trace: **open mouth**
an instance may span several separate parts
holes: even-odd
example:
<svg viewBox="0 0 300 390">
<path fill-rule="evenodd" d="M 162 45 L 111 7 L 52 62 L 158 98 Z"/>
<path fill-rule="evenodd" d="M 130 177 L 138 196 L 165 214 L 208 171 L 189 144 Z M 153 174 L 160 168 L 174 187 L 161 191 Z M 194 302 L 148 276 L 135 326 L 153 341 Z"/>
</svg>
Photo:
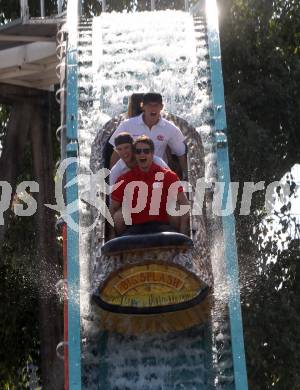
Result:
<svg viewBox="0 0 300 390">
<path fill-rule="evenodd" d="M 155 112 L 151 112 L 150 115 L 154 117 L 155 116 L 158 114 Z"/>
<path fill-rule="evenodd" d="M 145 158 L 140 158 L 139 161 L 142 163 L 144 163 L 148 160 Z"/>
</svg>

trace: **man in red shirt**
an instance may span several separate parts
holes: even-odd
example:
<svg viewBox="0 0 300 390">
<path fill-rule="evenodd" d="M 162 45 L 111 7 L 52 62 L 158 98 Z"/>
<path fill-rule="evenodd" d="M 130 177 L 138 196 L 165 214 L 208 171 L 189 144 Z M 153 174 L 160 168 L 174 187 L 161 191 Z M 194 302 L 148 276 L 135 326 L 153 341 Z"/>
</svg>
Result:
<svg viewBox="0 0 300 390">
<path fill-rule="evenodd" d="M 154 146 L 153 142 L 149 137 L 142 135 L 135 140 L 133 144 L 137 165 L 128 172 L 120 177 L 117 184 L 122 183 L 112 192 L 111 199 L 112 199 L 110 211 L 114 220 L 116 233 L 122 234 L 129 225 L 142 225 L 150 223 L 154 223 L 166 225 L 169 224 L 182 233 L 187 234 L 188 230 L 189 214 L 189 202 L 184 192 L 178 177 L 174 172 L 169 169 L 163 168 L 153 163 Z M 181 206 L 181 212 L 175 211 L 176 204 Z M 185 207 L 182 213 L 183 205 Z"/>
</svg>

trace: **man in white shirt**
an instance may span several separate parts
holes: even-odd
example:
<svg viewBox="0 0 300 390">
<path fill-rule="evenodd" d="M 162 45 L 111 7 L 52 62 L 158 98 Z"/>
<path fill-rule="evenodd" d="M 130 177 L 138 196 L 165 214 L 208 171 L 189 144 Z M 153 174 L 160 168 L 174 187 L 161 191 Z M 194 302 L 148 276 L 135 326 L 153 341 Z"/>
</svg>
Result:
<svg viewBox="0 0 300 390">
<path fill-rule="evenodd" d="M 144 226 L 149 223 L 156 223 L 164 225 L 169 224 L 181 233 L 187 234 L 189 225 L 189 208 L 184 207 L 184 214 L 175 216 L 169 213 L 168 205 L 173 204 L 189 206 L 189 202 L 185 194 L 182 186 L 176 173 L 168 169 L 163 168 L 154 163 L 154 142 L 148 137 L 143 135 L 137 138 L 132 145 L 136 161 L 136 165 L 130 170 L 119 178 L 119 182 L 112 193 L 110 211 L 114 221 L 115 227 L 115 231 L 119 234 L 123 233 L 128 225 L 137 225 Z M 144 203 L 139 210 L 135 210 L 132 206 L 140 196 L 140 187 L 137 183 L 144 184 L 146 191 L 142 193 Z M 125 195 L 127 185 L 134 184 L 131 196 Z M 124 210 L 128 210 L 131 215 L 130 221 L 125 218 Z M 116 146 L 118 139 L 116 138 Z M 158 188 L 160 189 L 157 193 Z"/>
<path fill-rule="evenodd" d="M 133 141 L 134 141 L 132 137 L 129 133 L 125 132 L 121 132 L 116 136 L 114 141 L 115 143 L 115 151 L 117 152 L 120 159 L 117 162 L 111 169 L 109 179 L 109 184 L 112 185 L 116 183 L 119 177 L 127 172 L 131 169 L 136 166 L 136 160 L 133 151 Z M 168 165 L 160 158 L 157 156 L 153 156 L 153 162 L 163 168 L 169 169 Z"/>
<path fill-rule="evenodd" d="M 148 93 L 143 96 L 142 104 L 143 113 L 140 115 L 129 119 L 122 122 L 110 138 L 111 145 L 115 147 L 115 138 L 122 132 L 128 132 L 135 140 L 138 136 L 145 135 L 153 140 L 155 148 L 155 155 L 166 160 L 166 147 L 170 146 L 171 152 L 177 156 L 184 176 L 187 171 L 186 158 L 185 154 L 186 148 L 184 141 L 185 138 L 180 129 L 170 122 L 161 117 L 160 113 L 163 108 L 162 97 L 159 93 Z M 111 167 L 117 162 L 120 157 L 115 150 L 111 157 L 110 166 Z"/>
</svg>

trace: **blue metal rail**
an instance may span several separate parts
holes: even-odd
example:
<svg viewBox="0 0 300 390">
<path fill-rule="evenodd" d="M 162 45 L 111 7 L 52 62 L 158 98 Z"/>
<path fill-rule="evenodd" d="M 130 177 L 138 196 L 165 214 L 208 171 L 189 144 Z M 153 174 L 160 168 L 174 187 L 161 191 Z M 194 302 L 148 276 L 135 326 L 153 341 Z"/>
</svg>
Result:
<svg viewBox="0 0 300 390">
<path fill-rule="evenodd" d="M 79 233 L 68 226 L 67 231 L 68 285 L 68 342 L 69 360 L 68 364 L 69 372 L 69 388 L 73 390 L 81 390 L 81 345 L 80 322 L 80 274 L 79 251 Z M 78 0 L 68 0 L 67 17 L 68 36 L 67 51 L 67 85 L 66 114 L 67 136 L 67 148 L 66 153 L 68 158 L 75 158 L 75 161 L 68 165 L 66 172 L 66 181 L 67 183 L 77 177 L 78 164 L 76 160 L 78 157 L 78 140 L 77 129 L 78 125 L 77 120 L 78 109 L 77 66 L 77 35 L 78 15 L 79 7 Z M 78 183 L 66 188 L 66 201 L 68 205 L 74 202 L 78 204 Z M 78 207 L 70 216 L 78 227 L 79 224 Z"/>
<path fill-rule="evenodd" d="M 222 210 L 227 203 L 227 198 L 231 202 L 230 183 L 230 175 L 227 138 L 227 128 L 225 108 L 223 80 L 221 62 L 221 56 L 218 23 L 218 16 L 216 0 L 206 0 L 206 8 L 207 28 L 211 73 L 213 103 L 217 148 L 217 156 L 218 180 L 225 183 L 224 195 L 222 201 Z M 226 215 L 222 216 L 222 220 L 225 252 L 225 262 L 229 288 L 229 312 L 234 373 L 235 390 L 247 390 L 248 388 L 243 335 L 242 316 L 241 312 L 238 267 L 234 214 Z"/>
</svg>

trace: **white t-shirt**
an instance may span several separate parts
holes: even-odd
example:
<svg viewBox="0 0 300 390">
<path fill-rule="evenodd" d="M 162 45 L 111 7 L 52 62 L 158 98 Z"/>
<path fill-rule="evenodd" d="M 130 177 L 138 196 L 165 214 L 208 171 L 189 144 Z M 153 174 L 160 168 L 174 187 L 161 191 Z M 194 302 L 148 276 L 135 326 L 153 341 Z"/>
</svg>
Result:
<svg viewBox="0 0 300 390">
<path fill-rule="evenodd" d="M 155 155 L 165 159 L 165 153 L 167 145 L 170 147 L 172 153 L 178 156 L 181 156 L 185 154 L 185 147 L 184 140 L 185 138 L 180 129 L 170 122 L 163 118 L 160 118 L 159 122 L 150 129 L 143 121 L 143 114 L 129 119 L 122 122 L 118 127 L 111 137 L 109 141 L 112 146 L 115 147 L 114 141 L 115 137 L 122 132 L 126 132 L 130 133 L 134 140 L 139 136 L 145 135 L 152 139 L 154 143 L 155 149 Z"/>
<path fill-rule="evenodd" d="M 112 168 L 110 172 L 109 179 L 109 184 L 112 185 L 116 183 L 118 178 L 122 175 L 129 171 L 130 169 L 122 159 L 119 159 L 115 165 Z M 160 158 L 159 157 L 154 155 L 153 158 L 153 162 L 163 168 L 165 168 L 169 169 L 169 166 Z"/>
</svg>

